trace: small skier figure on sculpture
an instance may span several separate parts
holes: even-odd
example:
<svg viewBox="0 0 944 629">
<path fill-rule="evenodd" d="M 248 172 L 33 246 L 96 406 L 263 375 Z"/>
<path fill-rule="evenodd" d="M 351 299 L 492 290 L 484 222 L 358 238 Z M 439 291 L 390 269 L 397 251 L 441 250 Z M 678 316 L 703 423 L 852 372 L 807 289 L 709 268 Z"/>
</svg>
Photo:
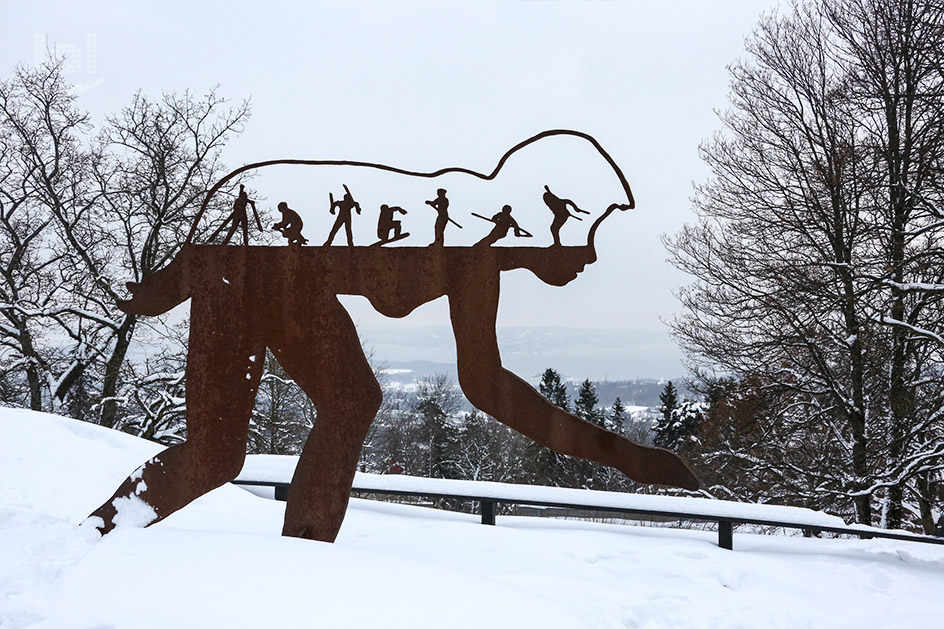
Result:
<svg viewBox="0 0 944 629">
<path fill-rule="evenodd" d="M 490 218 L 474 213 L 472 215 L 487 221 L 494 223 L 494 227 L 489 234 L 479 241 L 476 245 L 488 246 L 505 237 L 510 229 L 514 228 L 514 235 L 517 237 L 532 237 L 532 234 L 521 228 L 516 221 L 511 215 L 512 206 L 505 204 L 501 211 L 497 213 Z"/>
<path fill-rule="evenodd" d="M 232 237 L 238 227 L 242 227 L 243 241 L 243 245 L 248 245 L 248 217 L 246 209 L 247 205 L 251 206 L 256 223 L 260 232 L 264 230 L 263 229 L 254 201 L 250 199 L 245 191 L 244 185 L 240 184 L 239 189 L 239 193 L 234 203 L 232 212 L 230 215 L 210 237 L 210 241 L 213 241 L 226 225 L 232 223 L 222 243 L 224 245 L 228 244 Z"/>
<path fill-rule="evenodd" d="M 401 232 L 402 227 L 401 221 L 394 218 L 397 213 L 406 215 L 407 211 L 403 208 L 398 206 L 391 206 L 383 203 L 380 207 L 380 214 L 377 227 L 377 235 L 381 243 L 398 240 L 407 236 L 408 234 Z M 393 233 L 392 237 L 390 234 L 391 230 Z"/>
<path fill-rule="evenodd" d="M 463 227 L 454 220 L 449 217 L 448 213 L 449 201 L 446 195 L 446 190 L 442 188 L 437 190 L 437 197 L 433 200 L 428 200 L 424 203 L 431 206 L 437 211 L 438 215 L 434 228 L 435 236 L 433 245 L 444 245 L 444 233 L 446 225 L 449 221 L 461 229 Z"/>
<path fill-rule="evenodd" d="M 287 239 L 290 246 L 301 246 L 309 242 L 301 233 L 303 226 L 303 222 L 298 213 L 288 207 L 286 202 L 280 202 L 277 207 L 282 216 L 282 220 L 272 225 L 272 229 L 281 232 L 282 236 Z"/>
<path fill-rule="evenodd" d="M 330 211 L 333 216 L 337 211 L 337 217 L 327 240 L 325 241 L 324 246 L 330 246 L 335 235 L 342 225 L 344 226 L 347 240 L 347 246 L 353 246 L 353 241 L 351 221 L 351 209 L 356 210 L 357 214 L 361 214 L 361 208 L 358 202 L 354 200 L 353 196 L 347 186 L 343 185 L 345 193 L 341 199 L 336 201 L 329 192 L 329 197 L 331 204 Z"/>
<path fill-rule="evenodd" d="M 561 246 L 560 235 L 560 230 L 568 218 L 572 217 L 580 221 L 581 218 L 569 212 L 568 206 L 572 207 L 577 213 L 590 214 L 590 212 L 580 209 L 571 199 L 562 199 L 553 194 L 547 185 L 544 185 L 545 191 L 543 195 L 543 200 L 554 216 L 550 229 L 553 239 L 553 244 L 557 246 Z"/>
</svg>

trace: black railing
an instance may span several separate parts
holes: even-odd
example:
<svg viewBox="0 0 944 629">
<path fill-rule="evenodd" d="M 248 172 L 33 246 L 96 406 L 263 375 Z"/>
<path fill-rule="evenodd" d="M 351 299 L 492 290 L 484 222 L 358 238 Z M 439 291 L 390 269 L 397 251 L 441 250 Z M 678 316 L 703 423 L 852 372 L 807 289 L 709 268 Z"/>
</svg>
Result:
<svg viewBox="0 0 944 629">
<path fill-rule="evenodd" d="M 415 497 L 431 499 L 447 499 L 474 502 L 478 503 L 482 525 L 496 525 L 496 505 L 501 504 L 537 506 L 630 515 L 650 516 L 696 522 L 717 522 L 719 548 L 733 550 L 733 530 L 735 525 L 749 524 L 780 528 L 801 530 L 810 535 L 814 535 L 825 532 L 859 537 L 864 539 L 879 538 L 934 544 L 944 544 L 944 538 L 934 537 L 855 526 L 837 527 L 803 524 L 794 522 L 752 518 L 720 516 L 669 510 L 591 505 L 565 502 L 536 500 L 525 498 L 499 497 L 480 495 L 358 487 L 355 482 L 352 493 Z M 282 482 L 245 480 L 232 481 L 237 485 L 273 487 L 275 500 L 287 501 L 290 484 Z"/>
</svg>

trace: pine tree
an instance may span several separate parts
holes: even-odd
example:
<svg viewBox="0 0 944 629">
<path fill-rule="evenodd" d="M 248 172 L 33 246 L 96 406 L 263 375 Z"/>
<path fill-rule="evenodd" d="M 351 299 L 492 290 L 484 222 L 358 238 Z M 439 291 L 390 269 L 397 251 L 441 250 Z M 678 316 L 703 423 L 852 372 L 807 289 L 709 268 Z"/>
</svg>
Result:
<svg viewBox="0 0 944 629">
<path fill-rule="evenodd" d="M 612 405 L 608 419 L 608 423 L 607 428 L 612 431 L 622 435 L 625 431 L 626 415 L 625 417 L 626 408 L 622 403 L 620 398 L 617 397 Z"/>
<path fill-rule="evenodd" d="M 598 397 L 594 386 L 588 378 L 581 385 L 575 405 L 574 413 L 582 419 L 600 426 L 604 426 L 604 415 L 601 409 L 597 408 Z"/>
<path fill-rule="evenodd" d="M 460 429 L 456 422 L 456 417 L 462 405 L 462 394 L 454 382 L 444 374 L 437 374 L 420 379 L 417 383 L 416 398 L 411 410 L 418 423 L 418 435 L 425 446 L 425 462 L 423 474 L 432 478 L 455 478 L 457 473 L 455 467 L 455 453 L 459 446 L 459 437 Z"/>
<path fill-rule="evenodd" d="M 552 368 L 547 368 L 543 374 L 539 386 L 539 390 L 542 395 L 558 407 L 566 411 L 570 412 L 570 402 L 566 386 L 562 381 L 559 373 Z"/>
<path fill-rule="evenodd" d="M 525 449 L 525 464 L 527 483 L 541 485 L 548 484 L 556 486 L 566 486 L 572 484 L 572 463 L 571 459 L 537 443 L 531 443 Z M 567 388 L 558 372 L 552 368 L 547 368 L 543 374 L 539 386 L 539 392 L 552 403 L 567 412 L 571 411 Z"/>
<path fill-rule="evenodd" d="M 660 400 L 662 404 L 660 408 L 664 423 L 670 422 L 674 411 L 678 406 L 679 402 L 676 388 L 670 380 L 660 395 Z"/>
<path fill-rule="evenodd" d="M 683 400 L 672 412 L 669 419 L 660 421 L 654 428 L 656 435 L 654 441 L 657 446 L 676 451 L 680 450 L 686 441 L 694 437 L 704 418 L 707 403 L 688 400 Z"/>
</svg>

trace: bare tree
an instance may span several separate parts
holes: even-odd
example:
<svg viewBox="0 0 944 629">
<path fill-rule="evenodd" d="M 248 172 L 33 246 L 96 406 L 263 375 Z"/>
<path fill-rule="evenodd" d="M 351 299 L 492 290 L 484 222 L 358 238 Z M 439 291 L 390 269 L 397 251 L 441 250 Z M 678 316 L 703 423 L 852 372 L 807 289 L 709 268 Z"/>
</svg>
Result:
<svg viewBox="0 0 944 629">
<path fill-rule="evenodd" d="M 876 176 L 868 190 L 868 202 L 873 210 L 885 263 L 880 273 L 882 311 L 878 319 L 890 328 L 887 424 L 887 524 L 897 529 L 902 521 L 902 498 L 905 485 L 913 471 L 940 457 L 942 449 L 922 442 L 942 405 L 940 378 L 944 284 L 944 249 L 941 242 L 944 219 L 941 176 L 944 151 L 944 4 L 936 1 L 896 0 L 831 0 L 825 3 L 825 13 L 838 38 L 836 59 L 849 69 L 849 87 L 859 119 L 863 122 L 863 146 L 875 164 Z"/>
<path fill-rule="evenodd" d="M 286 373 L 275 359 L 271 352 L 266 350 L 264 372 L 261 379 L 251 420 L 248 451 L 255 454 L 285 454 L 300 455 L 316 417 L 315 407 L 304 392 Z M 257 360 L 264 360 L 260 355 Z"/>
<path fill-rule="evenodd" d="M 110 279 L 101 285 L 102 301 L 117 323 L 113 343 L 103 363 L 101 425 L 114 426 L 118 412 L 118 394 L 124 365 L 138 320 L 137 316 L 117 312 L 112 304 L 121 296 L 117 288 L 126 281 L 140 282 L 164 266 L 179 251 L 195 213 L 206 192 L 225 171 L 220 158 L 221 149 L 232 135 L 241 131 L 250 113 L 246 101 L 234 109 L 225 109 L 225 101 L 212 90 L 206 97 L 196 98 L 189 93 L 163 95 L 159 101 L 153 101 L 139 93 L 120 115 L 109 118 L 100 138 L 100 149 L 105 158 L 98 162 L 96 170 L 101 202 L 97 213 L 100 229 L 91 234 L 95 240 L 78 237 L 70 239 L 77 260 L 91 277 Z M 113 256 L 97 256 L 94 251 L 106 242 Z M 223 198 L 211 210 L 214 216 L 222 211 Z"/>
<path fill-rule="evenodd" d="M 93 399 L 100 424 L 118 426 L 121 406 L 129 402 L 140 379 L 127 360 L 139 321 L 116 308 L 126 281 L 141 281 L 162 266 L 177 253 L 205 191 L 224 173 L 219 153 L 229 137 L 239 132 L 248 116 L 248 103 L 230 109 L 213 90 L 206 96 L 165 94 L 155 102 L 140 94 L 119 115 L 108 118 L 99 137 L 93 137 L 87 115 L 77 107 L 74 92 L 63 76 L 61 60 L 52 59 L 35 67 L 19 67 L 11 80 L 0 85 L 0 233 L 4 246 L 0 261 L 0 305 L 3 372 L 22 370 L 31 407 L 38 408 L 46 401 L 64 400 L 80 382 Z M 216 216 L 227 202 L 224 195 L 211 210 Z"/>
<path fill-rule="evenodd" d="M 95 358 L 101 326 L 111 323 L 94 315 L 83 324 L 87 303 L 85 297 L 70 298 L 70 286 L 75 273 L 64 254 L 56 212 L 65 213 L 69 207 L 79 222 L 96 199 L 90 167 L 96 157 L 81 142 L 89 127 L 86 116 L 75 107 L 74 96 L 62 79 L 61 62 L 51 61 L 35 68 L 17 67 L 13 78 L 0 84 L 0 237 L 3 245 L 0 256 L 0 311 L 5 322 L 0 327 L 0 337 L 7 352 L 2 369 L 7 372 L 22 369 L 27 385 L 30 408 L 49 410 L 55 398 L 62 401 L 71 387 L 80 379 L 87 364 Z M 54 335 L 61 337 L 53 344 L 48 338 Z"/>
<path fill-rule="evenodd" d="M 940 423 L 940 354 L 930 343 L 940 332 L 940 311 L 933 277 L 918 275 L 930 259 L 940 260 L 940 229 L 929 210 L 907 226 L 908 235 L 901 239 L 902 217 L 894 218 L 897 197 L 887 195 L 904 173 L 895 159 L 921 161 L 938 164 L 942 155 L 936 140 L 899 146 L 894 161 L 886 155 L 896 133 L 887 123 L 889 117 L 868 78 L 863 50 L 877 50 L 889 44 L 891 22 L 884 23 L 883 11 L 896 11 L 933 21 L 938 50 L 944 50 L 944 19 L 908 0 L 881 2 L 848 1 L 800 5 L 784 17 L 767 16 L 748 43 L 748 60 L 731 66 L 732 108 L 721 116 L 726 130 L 701 148 L 703 157 L 713 170 L 713 179 L 698 188 L 694 202 L 700 221 L 666 242 L 675 264 L 699 280 L 680 294 L 686 312 L 672 328 L 695 366 L 761 381 L 766 392 L 786 401 L 770 408 L 784 428 L 774 435 L 782 477 L 774 484 L 781 496 L 806 504 L 830 501 L 852 505 L 858 522 L 873 523 L 873 500 L 884 495 L 892 515 L 897 493 L 918 474 L 940 468 L 940 449 L 933 436 Z M 923 179 L 922 203 L 937 198 L 930 179 Z M 923 298 L 901 299 L 918 285 L 931 288 Z M 935 104 L 937 117 L 944 108 L 935 91 L 921 93 Z M 924 138 L 941 133 L 939 127 L 914 133 Z M 941 64 L 933 60 L 924 72 L 940 72 Z M 914 23 L 897 21 L 905 35 Z M 888 525 L 897 526 L 901 520 L 889 516 Z M 881 68 L 894 74 L 886 59 Z"/>
</svg>

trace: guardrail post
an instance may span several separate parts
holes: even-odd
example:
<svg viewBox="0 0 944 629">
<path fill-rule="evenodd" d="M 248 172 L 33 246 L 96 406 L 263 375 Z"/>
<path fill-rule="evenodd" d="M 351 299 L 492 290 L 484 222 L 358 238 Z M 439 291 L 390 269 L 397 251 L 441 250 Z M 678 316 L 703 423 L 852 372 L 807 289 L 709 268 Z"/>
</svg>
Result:
<svg viewBox="0 0 944 629">
<path fill-rule="evenodd" d="M 733 550 L 733 523 L 729 520 L 718 520 L 718 543 L 719 547 L 724 549 Z"/>
<path fill-rule="evenodd" d="M 278 501 L 287 501 L 288 497 L 289 489 L 289 485 L 280 485 L 276 484 L 274 487 L 274 499 Z"/>
<path fill-rule="evenodd" d="M 480 503 L 481 523 L 484 525 L 495 525 L 495 502 L 491 500 L 481 500 Z"/>
</svg>

